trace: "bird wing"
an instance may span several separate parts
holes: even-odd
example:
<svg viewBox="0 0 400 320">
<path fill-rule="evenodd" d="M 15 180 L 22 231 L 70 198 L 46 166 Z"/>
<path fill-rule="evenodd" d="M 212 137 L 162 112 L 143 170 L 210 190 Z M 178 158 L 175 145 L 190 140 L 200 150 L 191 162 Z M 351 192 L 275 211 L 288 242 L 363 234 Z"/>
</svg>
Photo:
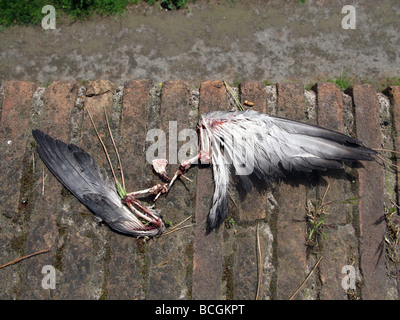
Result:
<svg viewBox="0 0 400 320">
<path fill-rule="evenodd" d="M 284 176 L 286 172 L 295 171 L 309 172 L 313 170 L 325 170 L 329 168 L 340 169 L 343 161 L 373 160 L 374 151 L 362 145 L 360 141 L 344 134 L 317 126 L 283 118 L 276 117 L 250 110 L 243 112 L 236 112 L 216 111 L 203 114 L 199 126 L 207 128 L 203 132 L 211 141 L 212 157 L 213 165 L 221 166 L 221 162 L 230 167 L 234 167 L 237 175 L 241 178 L 247 191 L 251 188 L 250 174 L 255 174 L 260 180 L 268 180 L 274 176 Z M 210 213 L 211 224 L 216 226 L 222 218 L 217 218 L 226 206 L 220 202 L 214 200 Z M 214 197 L 224 195 L 227 200 L 228 188 L 226 184 L 218 185 L 216 180 L 222 180 L 217 176 L 221 168 L 213 168 L 215 184 L 215 190 Z M 219 157 L 222 159 L 213 159 Z"/>
<path fill-rule="evenodd" d="M 37 129 L 32 131 L 33 136 L 37 143 L 37 150 L 42 160 L 55 177 L 77 198 L 97 216 L 105 222 L 113 229 L 120 232 L 137 236 L 152 236 L 157 234 L 160 230 L 147 230 L 146 226 L 122 204 L 113 184 L 108 179 L 103 177 L 95 160 L 86 152 L 74 144 L 67 144 L 46 134 Z"/>
</svg>

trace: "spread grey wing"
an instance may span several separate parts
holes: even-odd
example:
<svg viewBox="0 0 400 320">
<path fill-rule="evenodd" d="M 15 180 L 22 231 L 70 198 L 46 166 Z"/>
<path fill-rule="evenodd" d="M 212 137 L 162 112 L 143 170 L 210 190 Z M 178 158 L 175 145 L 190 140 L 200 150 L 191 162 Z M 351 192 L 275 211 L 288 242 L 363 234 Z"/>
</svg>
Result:
<svg viewBox="0 0 400 320">
<path fill-rule="evenodd" d="M 98 217 L 108 224 L 112 228 L 120 232 L 140 236 L 144 235 L 151 236 L 153 231 L 156 234 L 159 230 L 148 231 L 141 221 L 134 215 L 122 204 L 113 184 L 108 179 L 103 177 L 97 164 L 91 156 L 79 147 L 73 144 L 67 144 L 44 133 L 39 130 L 33 130 L 32 133 L 37 143 L 37 150 L 42 160 L 55 177 L 77 198 Z"/>
<path fill-rule="evenodd" d="M 247 190 L 252 186 L 248 175 L 255 174 L 259 179 L 268 180 L 273 176 L 284 176 L 286 171 L 298 171 L 309 172 L 313 170 L 325 170 L 329 168 L 340 169 L 343 161 L 373 160 L 375 151 L 363 146 L 360 141 L 344 134 L 313 125 L 278 117 L 274 117 L 254 111 L 236 112 L 215 111 L 203 114 L 199 125 L 203 135 L 207 135 L 211 142 L 212 156 L 213 165 L 218 167 L 214 168 L 214 179 L 216 183 L 214 197 L 221 197 L 227 200 L 228 192 L 228 187 L 226 183 L 218 185 L 216 181 L 222 179 L 216 176 L 221 170 L 221 159 L 215 160 L 214 157 L 222 157 L 227 165 L 235 168 L 236 173 L 243 181 Z M 227 204 L 220 201 L 214 201 L 210 212 L 209 223 L 213 226 L 217 226 L 221 216 L 221 207 L 225 208 Z M 223 149 L 223 153 L 217 151 Z"/>
</svg>

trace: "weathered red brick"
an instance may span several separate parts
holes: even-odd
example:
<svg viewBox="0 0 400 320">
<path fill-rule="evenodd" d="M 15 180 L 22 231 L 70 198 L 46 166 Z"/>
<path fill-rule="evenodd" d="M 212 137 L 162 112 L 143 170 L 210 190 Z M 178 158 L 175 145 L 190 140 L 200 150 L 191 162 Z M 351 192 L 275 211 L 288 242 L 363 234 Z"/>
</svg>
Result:
<svg viewBox="0 0 400 320">
<path fill-rule="evenodd" d="M 400 151 L 400 86 L 393 86 L 389 87 L 389 92 L 391 100 L 393 116 L 393 123 L 395 132 L 394 137 L 394 143 L 396 151 Z M 400 181 L 400 174 L 398 171 L 397 178 L 397 185 L 399 185 Z M 397 161 L 397 165 L 400 165 L 400 162 L 398 158 Z"/>
<path fill-rule="evenodd" d="M 214 231 L 207 235 L 205 234 L 206 230 L 206 220 L 210 210 L 213 193 L 213 181 L 211 168 L 207 167 L 198 169 L 196 204 L 196 223 L 194 245 L 192 288 L 192 294 L 194 299 L 220 299 L 223 260 L 222 256 L 221 247 L 222 234 L 221 231 Z M 202 114 L 214 110 L 223 110 L 227 108 L 226 90 L 222 81 L 208 81 L 202 83 L 200 89 L 200 96 L 199 113 Z"/>
<path fill-rule="evenodd" d="M 382 217 L 384 213 L 383 197 L 384 189 L 382 167 L 376 162 L 364 162 L 363 167 L 358 170 L 359 176 L 359 191 L 360 199 L 359 203 L 360 217 L 360 232 L 361 240 L 360 244 L 361 264 L 361 270 L 363 278 L 361 291 L 363 299 L 385 299 L 386 295 L 386 278 L 384 241 L 385 225 L 382 221 Z M 371 148 L 380 148 L 381 142 L 379 118 L 379 104 L 376 93 L 375 87 L 371 85 L 358 85 L 353 88 L 352 92 L 355 109 L 355 117 L 357 136 L 365 145 Z"/>
<path fill-rule="evenodd" d="M 1 110 L 0 121 L 0 153 L 1 157 L 0 166 L 0 174 L 2 178 L 2 182 L 0 185 L 0 250 L 2 253 L 0 260 L 0 265 L 7 263 L 21 256 L 24 252 L 23 247 L 24 230 L 21 226 L 24 219 L 22 211 L 19 210 L 21 193 L 20 195 L 24 157 L 30 132 L 29 122 L 31 114 L 31 100 L 36 87 L 32 82 L 11 81 L 4 84 L 4 96 Z M 2 289 L 0 293 L 0 299 L 15 299 L 19 297 L 17 296 L 20 277 L 18 270 L 18 266 L 14 265 L 0 271 L 0 281 L 2 284 Z M 19 243 L 18 247 L 14 243 Z"/>
<path fill-rule="evenodd" d="M 118 147 L 124 172 L 127 191 L 130 192 L 150 187 L 145 184 L 146 179 L 144 178 L 145 168 L 147 164 L 144 151 L 146 136 L 146 125 L 149 106 L 149 94 L 151 83 L 149 80 L 130 80 L 125 83 L 124 88 L 122 113 L 120 127 L 120 142 Z M 146 265 L 148 258 L 146 252 L 146 245 L 143 240 L 139 240 L 116 233 L 111 233 L 110 242 L 109 274 L 107 284 L 107 299 L 144 299 L 148 281 L 148 275 Z"/>
<path fill-rule="evenodd" d="M 393 123 L 394 132 L 393 136 L 394 142 L 394 148 L 398 153 L 400 150 L 400 86 L 392 86 L 388 88 L 388 92 L 390 96 L 392 109 Z M 396 178 L 397 186 L 400 186 L 400 171 L 397 170 Z M 397 270 L 397 284 L 398 292 L 400 292 L 400 275 Z M 396 161 L 397 166 L 400 166 L 400 159 L 397 154 Z M 397 254 L 400 255 L 400 248 L 397 248 Z"/>
<path fill-rule="evenodd" d="M 100 225 L 92 213 L 71 195 L 67 194 L 63 198 L 63 206 L 68 208 L 59 224 L 64 231 L 62 242 L 62 254 L 61 267 L 64 273 L 63 280 L 59 285 L 59 299 L 99 299 L 101 292 L 104 275 L 104 264 L 99 262 L 105 261 L 105 250 L 102 248 L 106 245 L 110 230 L 104 225 Z M 104 107 L 111 119 L 112 90 L 98 89 L 100 86 L 97 80 L 88 82 L 87 86 L 93 88 L 92 94 L 85 99 L 84 107 L 82 121 L 79 146 L 91 155 L 96 161 L 101 169 L 108 169 L 108 164 L 92 125 L 85 111 L 89 110 L 99 132 L 109 148 L 110 154 L 113 154 L 110 141 L 107 132 L 104 116 Z M 67 96 L 70 100 L 69 104 L 74 104 L 78 92 L 76 85 L 74 94 Z"/>
<path fill-rule="evenodd" d="M 258 270 L 256 244 L 256 229 L 258 225 L 252 224 L 234 225 L 235 231 L 232 237 L 233 245 L 234 249 L 232 261 L 225 261 L 225 278 L 228 287 L 233 285 L 233 288 L 228 288 L 232 293 L 232 298 L 241 300 L 254 299 L 257 288 L 259 275 Z M 257 220 L 267 218 L 266 201 L 267 203 L 267 186 L 265 182 L 253 180 L 256 185 L 252 190 L 243 197 L 235 197 L 235 205 L 231 209 L 231 213 L 239 212 L 239 222 L 254 222 Z M 264 113 L 267 111 L 267 94 L 262 83 L 257 81 L 248 81 L 240 84 L 239 87 L 241 102 L 244 108 Z M 259 222 L 261 231 L 260 234 L 260 248 L 263 261 L 261 263 L 264 267 L 264 261 L 271 258 L 271 253 L 266 250 L 270 244 L 270 240 L 264 231 L 269 230 L 269 226 L 263 222 Z M 269 292 L 268 280 L 264 280 L 261 285 L 259 299 L 262 299 L 264 292 Z M 254 105 L 252 106 L 246 105 L 246 100 Z M 233 283 L 229 284 L 229 277 L 233 278 Z M 235 196 L 235 191 L 231 189 L 231 193 Z M 240 189 L 240 184 L 235 185 Z M 266 271 L 263 278 L 267 277 Z M 232 275 L 227 274 L 228 270 Z M 228 244 L 230 240 L 224 242 Z"/>
<path fill-rule="evenodd" d="M 334 131 L 342 132 L 344 131 L 343 122 L 343 108 L 342 93 L 339 87 L 333 83 L 318 83 L 316 87 L 318 107 L 318 125 Z M 344 170 L 329 170 L 326 179 L 326 186 L 321 187 L 319 192 L 321 199 L 329 183 L 329 189 L 324 202 L 334 201 L 329 206 L 329 211 L 331 214 L 328 221 L 333 224 L 346 224 L 348 216 L 348 210 L 352 210 L 350 206 L 344 206 L 343 201 L 339 201 L 352 197 L 349 183 L 346 180 L 346 176 Z M 322 265 L 327 263 L 326 261 L 322 261 Z"/>
<path fill-rule="evenodd" d="M 180 81 L 167 81 L 163 83 L 161 97 L 161 119 L 160 128 L 166 133 L 167 141 L 167 158 L 170 164 L 179 164 L 181 159 L 178 159 L 178 151 L 184 142 L 178 142 L 178 135 L 180 131 L 189 128 L 190 98 L 190 93 L 189 86 L 186 82 Z M 176 133 L 174 127 L 176 122 Z"/>
<path fill-rule="evenodd" d="M 341 279 L 345 276 L 341 273 L 342 267 L 348 264 L 348 257 L 347 248 L 350 246 L 349 241 L 349 235 L 341 235 L 339 228 L 346 224 L 347 213 L 352 208 L 343 203 L 343 199 L 351 197 L 351 182 L 347 181 L 345 173 L 342 169 L 329 172 L 324 186 L 322 178 L 319 189 L 319 199 L 322 199 L 329 184 L 329 189 L 325 196 L 324 203 L 333 202 L 326 209 L 329 215 L 325 222 L 333 227 L 323 229 L 327 239 L 320 237 L 319 242 L 321 252 L 320 255 L 324 257 L 319 265 L 320 277 L 321 283 L 320 298 L 325 300 L 340 299 L 346 299 L 347 295 L 341 284 Z M 318 107 L 318 125 L 333 130 L 343 132 L 343 110 L 342 93 L 339 87 L 333 83 L 317 83 L 316 88 Z"/>
<path fill-rule="evenodd" d="M 233 299 L 245 300 L 254 299 L 257 291 L 258 283 L 258 278 L 262 277 L 258 299 L 263 299 L 271 296 L 271 277 L 272 245 L 273 237 L 270 228 L 270 224 L 264 221 L 258 221 L 257 223 L 237 225 L 233 227 L 235 231 L 230 234 L 232 240 L 225 241 L 226 247 L 225 251 L 229 252 L 230 242 L 233 241 L 232 247 L 235 248 L 231 254 L 234 258 L 231 265 L 228 265 L 230 261 L 225 261 L 225 279 L 227 280 L 228 292 L 231 290 Z M 256 187 L 242 199 L 235 199 L 236 206 L 232 206 L 231 212 L 239 211 L 239 221 L 253 222 L 260 219 L 267 219 L 271 213 L 267 211 L 267 192 L 271 191 L 270 186 L 263 182 L 255 180 Z M 268 97 L 267 92 L 261 82 L 253 81 L 249 81 L 240 84 L 239 88 L 240 92 L 241 102 L 245 108 L 265 113 L 267 112 L 267 105 Z M 258 265 L 257 258 L 259 253 L 255 244 L 257 243 L 257 228 L 259 228 L 260 252 L 261 266 Z M 245 101 L 255 103 L 253 107 L 246 106 Z M 233 279 L 233 283 L 229 284 L 229 276 Z M 261 267 L 261 275 L 259 273 L 258 267 Z M 232 275 L 226 274 L 232 271 Z"/>
<path fill-rule="evenodd" d="M 294 175 L 285 179 L 279 186 L 278 194 L 276 197 L 279 204 L 279 211 L 277 219 L 277 263 L 279 267 L 277 271 L 277 278 L 276 293 L 278 299 L 287 299 L 300 285 L 304 279 L 306 271 L 305 221 L 306 189 L 303 178 Z M 301 84 L 277 84 L 278 100 L 278 115 L 296 120 L 305 120 L 305 111 L 304 88 Z M 304 297 L 300 291 L 295 298 L 298 299 Z"/>
<path fill-rule="evenodd" d="M 86 96 L 88 97 L 95 96 L 99 96 L 107 93 L 111 93 L 116 89 L 116 85 L 110 81 L 108 80 L 101 79 L 97 79 L 92 81 L 88 81 L 86 88 Z"/>
<path fill-rule="evenodd" d="M 301 84 L 295 84 L 284 83 L 282 84 L 277 84 L 277 116 L 281 116 L 296 120 L 304 121 L 306 118 L 306 107 L 304 97 L 304 86 Z"/>
<path fill-rule="evenodd" d="M 266 113 L 267 105 L 267 94 L 264 88 L 262 83 L 257 81 L 248 81 L 240 84 L 239 88 L 240 92 L 241 102 L 244 107 L 260 112 Z M 253 103 L 253 106 L 245 104 L 246 100 L 249 102 Z"/>
<path fill-rule="evenodd" d="M 245 198 L 240 201 L 240 205 L 238 207 L 239 217 L 241 221 L 254 221 L 258 219 L 266 219 L 266 207 L 265 209 L 266 199 L 265 191 L 262 187 L 258 188 L 263 191 L 259 192 L 255 189 L 251 192 L 246 194 Z M 242 83 L 239 87 L 242 106 L 246 107 L 245 102 L 247 100 L 255 104 L 251 109 L 252 110 L 261 112 L 266 113 L 267 103 L 267 99 L 266 92 L 261 82 L 249 82 L 251 81 Z M 264 183 L 260 182 L 261 186 Z"/>
<path fill-rule="evenodd" d="M 18 205 L 21 175 L 22 171 L 22 162 L 26 147 L 26 143 L 30 133 L 30 128 L 29 124 L 31 113 L 30 106 L 32 97 L 36 87 L 33 82 L 11 81 L 5 84 L 0 127 L 0 152 L 1 156 L 0 171 L 3 181 L 0 187 L 1 192 L 0 201 L 2 207 L 13 212 L 18 212 Z"/>
<path fill-rule="evenodd" d="M 343 110 L 342 93 L 340 89 L 337 85 L 333 83 L 326 82 L 324 83 L 318 83 L 316 86 L 317 99 L 318 109 L 318 124 L 326 128 L 336 131 L 343 132 Z"/>
<path fill-rule="evenodd" d="M 186 276 L 187 270 L 191 265 L 192 256 L 187 254 L 187 248 L 193 244 L 193 228 L 162 237 L 155 242 L 149 242 L 149 253 L 151 264 L 150 268 L 148 292 L 146 298 L 151 299 L 162 297 L 166 299 L 178 299 L 183 297 L 187 298 L 190 288 L 187 283 Z M 167 158 L 170 163 L 168 173 L 172 176 L 182 159 L 178 159 L 178 151 L 184 142 L 178 141 L 178 134 L 184 129 L 189 129 L 190 97 L 189 85 L 183 81 L 168 81 L 163 83 L 161 94 L 160 125 L 161 130 L 165 132 L 168 146 L 167 151 Z M 169 220 L 176 224 L 182 221 L 189 216 L 194 214 L 196 185 L 192 182 L 188 182 L 184 179 L 176 181 L 167 196 L 161 196 L 156 204 L 161 210 L 165 221 Z M 192 168 L 186 175 L 191 179 L 195 180 L 196 169 Z"/>
<path fill-rule="evenodd" d="M 106 111 L 110 122 L 111 120 L 112 104 L 114 84 L 108 81 L 102 80 L 97 80 L 93 81 L 88 81 L 87 86 L 86 97 L 84 105 L 84 110 L 82 127 L 81 132 L 81 145 L 87 152 L 93 156 L 100 165 L 104 165 L 104 168 L 109 168 L 103 149 L 96 135 L 95 131 L 88 115 L 88 112 L 90 112 L 97 129 L 107 149 L 112 160 L 115 160 L 115 156 L 110 138 L 108 132 L 104 111 Z"/>
<path fill-rule="evenodd" d="M 44 100 L 44 108 L 40 118 L 41 124 L 41 130 L 64 141 L 68 140 L 70 114 L 74 104 L 77 93 L 77 87 L 74 81 L 56 81 L 51 83 L 45 92 L 43 100 Z"/>
<path fill-rule="evenodd" d="M 41 193 L 41 189 L 37 188 L 40 193 L 36 198 L 36 202 L 32 210 L 27 226 L 28 233 L 25 246 L 25 252 L 29 253 L 48 248 L 51 250 L 48 254 L 42 256 L 41 259 L 30 259 L 24 266 L 24 274 L 28 275 L 21 280 L 22 293 L 21 298 L 34 298 L 38 299 L 49 298 L 51 293 L 47 290 L 43 290 L 41 286 L 36 284 L 41 282 L 42 277 L 41 270 L 44 265 L 53 265 L 57 249 L 59 233 L 57 224 L 61 218 L 63 211 L 62 186 L 40 160 L 36 161 L 35 176 L 36 180 L 35 185 L 43 185 L 43 169 L 45 174 L 44 189 L 44 194 Z M 40 125 L 39 129 L 55 137 L 68 141 L 69 122 L 71 110 L 73 108 L 76 95 L 75 86 L 73 82 L 66 82 L 59 81 L 51 83 L 46 90 L 43 97 L 44 105 L 40 114 Z"/>
<path fill-rule="evenodd" d="M 145 169 L 148 164 L 144 153 L 146 144 L 147 119 L 149 111 L 150 91 L 151 82 L 148 80 L 131 80 L 126 82 L 124 86 L 123 103 L 120 128 L 121 142 L 119 147 L 122 164 L 126 169 L 124 171 L 127 190 L 135 191 L 143 180 Z"/>
</svg>

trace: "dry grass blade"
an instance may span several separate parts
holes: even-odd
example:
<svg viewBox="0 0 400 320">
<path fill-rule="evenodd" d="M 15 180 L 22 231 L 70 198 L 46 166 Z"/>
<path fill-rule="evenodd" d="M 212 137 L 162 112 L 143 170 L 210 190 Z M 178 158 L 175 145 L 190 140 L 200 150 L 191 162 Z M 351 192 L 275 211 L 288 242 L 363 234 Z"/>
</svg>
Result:
<svg viewBox="0 0 400 320">
<path fill-rule="evenodd" d="M 168 235 L 177 231 L 188 228 L 193 227 L 196 225 L 194 224 L 190 224 L 192 225 L 188 225 L 181 227 L 177 227 L 167 231 L 161 234 L 160 236 L 163 236 Z"/>
<path fill-rule="evenodd" d="M 383 162 L 381 165 L 387 164 L 388 166 L 393 168 L 400 169 L 400 166 L 392 163 L 391 161 L 386 159 L 382 156 L 381 155 L 377 155 L 375 156 Z"/>
<path fill-rule="evenodd" d="M 293 299 L 302 288 L 311 276 L 318 266 L 321 261 L 323 257 L 322 255 L 321 257 L 314 266 L 312 270 L 310 272 L 306 278 L 297 290 L 290 296 L 289 300 L 293 300 Z"/>
<path fill-rule="evenodd" d="M 117 156 L 118 162 L 119 167 L 120 169 L 122 184 L 123 189 L 125 190 L 125 186 L 124 175 L 122 166 L 118 150 L 117 149 L 113 136 L 111 130 L 109 123 L 108 118 L 105 107 L 104 110 L 104 112 L 107 125 L 107 126 L 115 152 Z"/>
<path fill-rule="evenodd" d="M 235 102 L 237 106 L 240 111 L 244 111 L 244 109 L 242 105 L 236 95 L 233 91 L 231 87 L 224 81 L 226 80 L 223 80 L 225 86 L 231 96 Z"/>
<path fill-rule="evenodd" d="M 374 155 L 377 156 L 375 157 L 383 162 L 381 163 L 380 164 L 377 160 L 376 162 L 383 166 L 386 171 L 386 165 L 390 168 L 400 169 L 400 165 L 398 165 L 394 164 L 391 160 L 385 159 L 385 157 L 382 153 L 386 152 L 396 154 L 400 154 L 400 151 L 393 150 L 389 149 L 381 148 L 374 148 L 373 150 L 379 153 Z"/>
<path fill-rule="evenodd" d="M 229 192 L 228 191 L 230 198 L 235 206 L 236 207 L 238 207 L 231 193 Z"/>
<path fill-rule="evenodd" d="M 326 189 L 323 195 L 321 202 L 323 206 L 327 204 L 325 204 L 325 199 L 327 194 L 330 187 L 330 184 L 329 181 Z"/>
<path fill-rule="evenodd" d="M 42 170 L 42 195 L 44 195 L 45 191 L 45 180 L 44 167 Z"/>
<path fill-rule="evenodd" d="M 35 172 L 35 154 L 32 150 L 32 171 L 34 175 Z"/>
<path fill-rule="evenodd" d="M 263 278 L 262 269 L 262 255 L 260 243 L 259 232 L 259 222 L 257 222 L 257 230 L 256 234 L 257 242 L 257 256 L 258 272 L 258 276 L 257 289 L 256 293 L 255 300 L 258 300 L 260 291 L 261 290 L 262 276 Z"/>
<path fill-rule="evenodd" d="M 322 200 L 308 201 L 307 204 L 307 212 L 306 216 L 307 226 L 307 232 L 308 236 L 307 238 L 307 242 L 309 246 L 314 246 L 317 240 L 317 238 L 321 232 L 323 237 L 325 235 L 322 230 L 326 225 L 324 221 L 328 216 L 329 214 L 326 210 L 327 207 L 332 204 L 336 200 L 325 202 L 326 197 L 330 188 L 330 183 L 328 180 L 328 184 L 321 199 Z"/>
<path fill-rule="evenodd" d="M 187 225 L 182 227 L 178 227 L 180 226 L 191 218 L 193 216 L 189 216 L 169 230 L 168 230 L 160 235 L 160 236 L 164 236 L 170 234 L 179 230 L 180 230 L 187 228 L 195 226 L 193 225 L 195 224 Z"/>
<path fill-rule="evenodd" d="M 387 152 L 400 154 L 400 151 L 393 150 L 389 149 L 379 148 L 375 148 L 372 150 L 379 152 Z"/>
<path fill-rule="evenodd" d="M 1 266 L 0 265 L 0 269 L 1 269 L 16 263 L 29 258 L 40 254 L 45 253 L 51 250 L 49 249 L 44 249 L 36 252 L 22 257 L 14 260 Z"/>
<path fill-rule="evenodd" d="M 178 227 L 193 217 L 192 216 L 191 214 L 190 216 L 186 218 L 175 226 L 174 226 L 173 230 L 174 229 Z"/>
<path fill-rule="evenodd" d="M 99 140 L 101 144 L 106 155 L 107 160 L 109 164 L 110 168 L 112 172 L 113 177 L 116 185 L 118 185 L 118 181 L 116 178 L 116 176 L 110 159 L 105 145 L 102 140 L 99 134 L 95 125 L 92 117 L 88 109 L 87 112 L 88 114 L 94 129 Z"/>
</svg>

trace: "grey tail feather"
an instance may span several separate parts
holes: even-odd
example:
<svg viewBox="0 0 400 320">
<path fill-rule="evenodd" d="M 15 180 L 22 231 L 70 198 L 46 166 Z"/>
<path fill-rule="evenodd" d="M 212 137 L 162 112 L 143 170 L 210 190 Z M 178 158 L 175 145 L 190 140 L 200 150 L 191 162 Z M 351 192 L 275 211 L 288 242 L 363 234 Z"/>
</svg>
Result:
<svg viewBox="0 0 400 320">
<path fill-rule="evenodd" d="M 217 229 L 218 230 L 220 226 L 224 221 L 227 215 L 228 211 L 228 197 L 227 195 L 223 195 L 221 199 L 219 199 L 220 203 L 215 209 L 214 207 L 215 211 L 214 213 L 210 213 L 207 218 L 206 230 L 206 234 L 209 234 L 213 229 Z"/>
</svg>

